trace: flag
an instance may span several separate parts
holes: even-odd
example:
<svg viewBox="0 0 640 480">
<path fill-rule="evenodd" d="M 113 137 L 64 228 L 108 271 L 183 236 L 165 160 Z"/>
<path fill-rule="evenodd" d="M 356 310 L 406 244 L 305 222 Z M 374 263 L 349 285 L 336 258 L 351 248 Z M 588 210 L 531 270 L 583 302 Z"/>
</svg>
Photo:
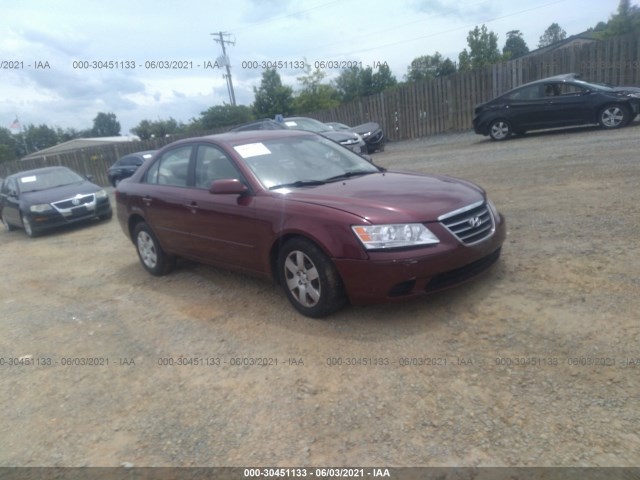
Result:
<svg viewBox="0 0 640 480">
<path fill-rule="evenodd" d="M 10 126 L 9 128 L 13 130 L 14 129 L 15 129 L 19 130 L 21 127 L 20 123 L 17 117 L 16 118 Z"/>
</svg>

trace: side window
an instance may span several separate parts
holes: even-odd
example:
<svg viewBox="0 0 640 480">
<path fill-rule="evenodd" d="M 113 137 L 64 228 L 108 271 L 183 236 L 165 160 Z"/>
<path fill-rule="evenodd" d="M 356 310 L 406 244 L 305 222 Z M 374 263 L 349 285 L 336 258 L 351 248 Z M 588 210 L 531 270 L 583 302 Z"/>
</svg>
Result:
<svg viewBox="0 0 640 480">
<path fill-rule="evenodd" d="M 164 153 L 161 157 L 157 159 L 148 171 L 146 175 L 146 183 L 152 183 L 161 185 L 182 186 L 186 187 L 187 183 L 189 162 L 192 148 L 190 145 L 176 148 Z"/>
<path fill-rule="evenodd" d="M 210 145 L 200 145 L 197 152 L 195 170 L 195 187 L 200 188 L 209 189 L 213 180 L 226 179 L 240 179 L 240 175 L 233 163 L 222 150 Z"/>
<path fill-rule="evenodd" d="M 522 88 L 512 93 L 508 97 L 508 99 L 513 100 L 533 100 L 538 99 L 542 96 L 540 91 L 541 87 L 540 85 L 534 85 Z"/>
<path fill-rule="evenodd" d="M 559 95 L 566 96 L 579 96 L 585 93 L 585 89 L 575 85 L 567 84 L 558 84 Z"/>
</svg>

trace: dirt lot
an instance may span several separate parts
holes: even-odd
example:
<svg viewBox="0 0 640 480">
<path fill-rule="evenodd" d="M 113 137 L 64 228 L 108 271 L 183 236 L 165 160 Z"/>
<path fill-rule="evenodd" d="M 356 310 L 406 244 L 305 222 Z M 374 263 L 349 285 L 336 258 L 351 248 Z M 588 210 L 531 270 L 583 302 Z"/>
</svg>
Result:
<svg viewBox="0 0 640 480">
<path fill-rule="evenodd" d="M 449 292 L 411 303 L 370 307 L 349 307 L 323 322 L 302 317 L 290 307 L 282 291 L 267 282 L 184 262 L 172 275 L 156 279 L 145 272 L 115 219 L 30 239 L 22 232 L 0 232 L 0 261 L 3 279 L 0 297 L 0 338 L 1 466 L 349 466 L 545 465 L 636 466 L 640 455 L 640 121 L 613 133 L 591 129 L 531 135 L 496 144 L 471 133 L 389 144 L 385 153 L 374 154 L 376 162 L 389 168 L 451 174 L 481 183 L 508 220 L 508 236 L 500 262 L 482 278 Z M 261 358 L 270 365 L 247 365 Z M 86 365 L 87 358 L 103 365 Z"/>
</svg>

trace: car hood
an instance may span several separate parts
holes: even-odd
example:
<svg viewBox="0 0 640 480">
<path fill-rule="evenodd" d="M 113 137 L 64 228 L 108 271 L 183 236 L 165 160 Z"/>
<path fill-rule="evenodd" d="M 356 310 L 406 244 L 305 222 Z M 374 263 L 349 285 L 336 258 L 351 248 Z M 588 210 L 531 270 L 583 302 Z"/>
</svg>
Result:
<svg viewBox="0 0 640 480">
<path fill-rule="evenodd" d="M 612 87 L 615 92 L 634 93 L 639 93 L 640 91 L 640 87 L 628 86 L 615 86 L 617 87 Z"/>
<path fill-rule="evenodd" d="M 363 135 L 370 132 L 373 133 L 379 130 L 380 130 L 380 125 L 374 122 L 369 122 L 363 124 L 352 127 L 351 130 L 352 131 L 361 135 Z"/>
<path fill-rule="evenodd" d="M 29 205 L 32 205 L 42 203 L 50 203 L 71 198 L 79 194 L 83 195 L 93 193 L 102 189 L 98 186 L 90 182 L 86 181 L 87 182 L 76 183 L 34 192 L 23 192 L 21 195 L 21 201 Z"/>
<path fill-rule="evenodd" d="M 373 223 L 418 222 L 434 222 L 441 215 L 485 199 L 484 191 L 479 187 L 469 182 L 449 177 L 391 172 L 371 174 L 313 187 L 292 189 L 285 194 L 289 200 L 325 206 L 354 214 Z"/>
<path fill-rule="evenodd" d="M 336 142 L 343 142 L 349 140 L 359 140 L 356 135 L 352 132 L 346 131 L 324 131 L 319 133 L 320 134 Z"/>
</svg>

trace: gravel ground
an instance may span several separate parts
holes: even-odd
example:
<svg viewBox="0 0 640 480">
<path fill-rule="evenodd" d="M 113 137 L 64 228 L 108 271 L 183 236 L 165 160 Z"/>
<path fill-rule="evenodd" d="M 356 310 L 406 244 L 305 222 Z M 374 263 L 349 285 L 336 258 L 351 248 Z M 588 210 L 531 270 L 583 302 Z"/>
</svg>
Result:
<svg viewBox="0 0 640 480">
<path fill-rule="evenodd" d="M 640 121 L 613 132 L 591 128 L 531 135 L 496 144 L 469 132 L 391 144 L 373 159 L 387 168 L 450 174 L 482 184 L 509 222 L 502 260 L 481 278 L 448 292 L 406 304 L 347 308 L 325 321 L 297 315 L 277 286 L 256 279 L 183 261 L 172 275 L 156 279 L 145 272 L 116 221 L 89 224 L 29 239 L 21 231 L 0 233 L 0 263 L 4 280 L 0 301 L 0 401 L 4 407 L 0 422 L 0 466 L 539 466 L 637 466 L 640 455 L 640 241 L 640 188 L 639 155 Z"/>
</svg>

